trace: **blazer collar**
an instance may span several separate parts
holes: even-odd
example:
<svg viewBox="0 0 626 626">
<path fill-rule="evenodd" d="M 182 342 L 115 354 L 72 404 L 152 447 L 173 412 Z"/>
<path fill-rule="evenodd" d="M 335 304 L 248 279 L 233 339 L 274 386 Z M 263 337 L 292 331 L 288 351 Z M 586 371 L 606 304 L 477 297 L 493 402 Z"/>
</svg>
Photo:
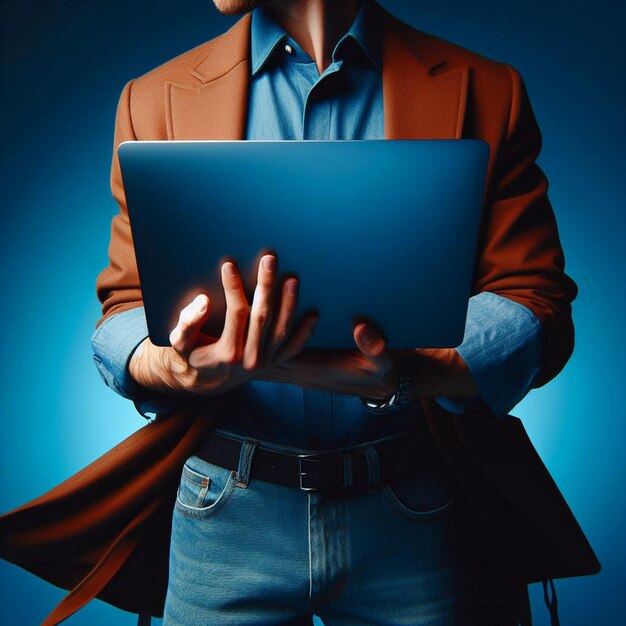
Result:
<svg viewBox="0 0 626 626">
<path fill-rule="evenodd" d="M 386 139 L 461 139 L 466 108 L 469 69 L 466 65 L 450 68 L 448 62 L 429 43 L 426 35 L 416 37 L 414 31 L 376 4 L 383 24 L 383 72 L 384 126 Z M 208 44 L 209 55 L 190 73 L 198 82 L 192 86 L 174 82 L 167 83 L 167 130 L 169 139 L 209 139 L 232 140 L 245 139 L 250 69 L 250 31 L 251 15 L 247 14 L 228 31 Z"/>
</svg>

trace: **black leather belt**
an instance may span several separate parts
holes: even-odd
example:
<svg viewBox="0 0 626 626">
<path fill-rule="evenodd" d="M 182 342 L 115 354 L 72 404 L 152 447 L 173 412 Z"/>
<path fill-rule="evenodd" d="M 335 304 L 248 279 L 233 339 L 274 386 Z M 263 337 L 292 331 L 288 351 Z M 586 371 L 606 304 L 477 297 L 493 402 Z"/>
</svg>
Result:
<svg viewBox="0 0 626 626">
<path fill-rule="evenodd" d="M 280 484 L 314 492 L 335 492 L 371 490 L 395 478 L 423 473 L 443 471 L 443 461 L 432 440 L 426 427 L 421 428 L 389 437 L 378 441 L 347 448 L 324 451 L 283 452 L 265 447 L 260 443 L 255 447 L 250 472 L 251 478 Z M 236 470 L 238 466 L 242 441 L 211 430 L 194 454 L 201 459 L 227 469 Z"/>
</svg>

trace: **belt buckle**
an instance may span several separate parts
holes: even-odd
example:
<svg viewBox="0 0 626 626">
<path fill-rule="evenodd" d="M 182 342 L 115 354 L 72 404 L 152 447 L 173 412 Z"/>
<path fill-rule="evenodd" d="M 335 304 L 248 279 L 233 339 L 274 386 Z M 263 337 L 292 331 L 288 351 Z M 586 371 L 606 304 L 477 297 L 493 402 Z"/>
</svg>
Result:
<svg viewBox="0 0 626 626">
<path fill-rule="evenodd" d="M 319 453 L 317 454 L 297 454 L 298 464 L 299 488 L 303 491 L 312 492 L 314 493 L 339 489 L 345 489 L 353 485 L 352 458 L 350 454 L 331 454 Z M 322 463 L 335 459 L 340 461 L 341 472 L 329 472 L 322 474 L 326 479 L 326 484 L 324 487 L 307 485 L 307 476 L 312 476 L 311 471 L 305 471 L 304 463 Z M 337 473 L 341 473 L 341 484 L 334 483 L 332 482 L 338 478 Z"/>
</svg>

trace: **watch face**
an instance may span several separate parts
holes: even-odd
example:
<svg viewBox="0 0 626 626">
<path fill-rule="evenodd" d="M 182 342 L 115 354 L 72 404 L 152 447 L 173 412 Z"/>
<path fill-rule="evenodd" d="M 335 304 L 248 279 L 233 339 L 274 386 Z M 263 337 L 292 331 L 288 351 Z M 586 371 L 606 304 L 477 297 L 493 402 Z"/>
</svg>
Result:
<svg viewBox="0 0 626 626">
<path fill-rule="evenodd" d="M 395 406 L 399 398 L 398 395 L 398 390 L 389 398 L 384 400 L 379 401 L 372 399 L 361 398 L 361 400 L 366 407 L 370 409 L 376 410 L 380 410 Z"/>
<path fill-rule="evenodd" d="M 407 405 L 410 401 L 410 387 L 411 379 L 409 375 L 405 374 L 400 374 L 396 390 L 389 399 L 379 401 L 374 399 L 360 398 L 362 403 L 368 408 L 374 410 L 380 410 L 392 407 L 399 407 Z"/>
</svg>

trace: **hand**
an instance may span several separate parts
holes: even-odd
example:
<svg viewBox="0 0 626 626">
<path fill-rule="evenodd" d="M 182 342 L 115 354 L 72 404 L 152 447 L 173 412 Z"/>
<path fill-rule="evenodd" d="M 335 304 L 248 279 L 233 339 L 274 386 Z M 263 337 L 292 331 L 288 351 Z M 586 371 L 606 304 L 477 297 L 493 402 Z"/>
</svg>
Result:
<svg viewBox="0 0 626 626">
<path fill-rule="evenodd" d="M 259 264 L 257 282 L 252 305 L 248 303 L 239 272 L 232 262 L 222 264 L 221 274 L 226 300 L 225 328 L 219 338 L 209 337 L 200 331 L 210 314 L 210 299 L 202 293 L 180 312 L 178 323 L 169 336 L 172 347 L 157 347 L 147 338 L 133 354 L 129 365 L 130 373 L 137 382 L 150 389 L 163 392 L 179 392 L 198 395 L 210 395 L 230 390 L 299 353 L 313 332 L 317 317 L 315 313 L 308 314 L 292 333 L 292 327 L 298 299 L 298 278 L 288 278 L 282 286 L 280 297 L 273 298 L 277 272 L 277 258 L 272 255 L 264 255 Z"/>
<path fill-rule="evenodd" d="M 306 349 L 292 359 L 261 373 L 260 378 L 269 381 L 291 383 L 306 388 L 383 400 L 391 396 L 396 390 L 400 372 L 409 376 L 411 380 L 408 396 L 411 400 L 423 396 L 474 396 L 480 393 L 467 366 L 455 349 L 438 349 L 388 350 L 383 336 L 370 325 L 361 322 L 353 328 L 353 336 L 358 350 L 318 350 Z"/>
<path fill-rule="evenodd" d="M 304 388 L 315 389 L 349 395 L 354 395 L 376 399 L 384 399 L 392 395 L 396 390 L 399 374 L 396 361 L 387 350 L 385 338 L 368 324 L 360 323 L 353 328 L 353 336 L 358 350 L 307 349 L 295 357 L 271 369 L 260 373 L 258 379 L 296 384 Z"/>
</svg>

